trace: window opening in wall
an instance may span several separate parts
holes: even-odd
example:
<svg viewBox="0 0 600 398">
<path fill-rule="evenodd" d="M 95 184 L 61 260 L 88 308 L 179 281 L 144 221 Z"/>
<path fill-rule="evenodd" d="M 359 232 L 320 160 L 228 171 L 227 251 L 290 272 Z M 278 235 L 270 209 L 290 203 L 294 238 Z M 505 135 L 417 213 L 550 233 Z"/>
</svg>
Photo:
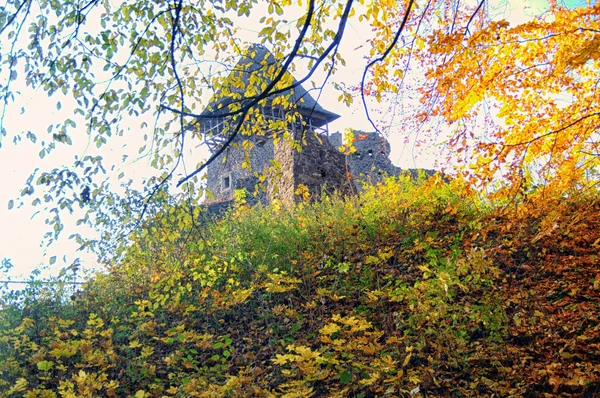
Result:
<svg viewBox="0 0 600 398">
<path fill-rule="evenodd" d="M 221 180 L 221 191 L 226 191 L 231 189 L 232 185 L 232 179 L 231 175 L 225 175 L 227 176 L 223 176 Z"/>
<path fill-rule="evenodd" d="M 266 140 L 264 139 L 258 139 L 256 142 L 256 146 L 258 147 L 262 147 L 266 144 Z"/>
</svg>

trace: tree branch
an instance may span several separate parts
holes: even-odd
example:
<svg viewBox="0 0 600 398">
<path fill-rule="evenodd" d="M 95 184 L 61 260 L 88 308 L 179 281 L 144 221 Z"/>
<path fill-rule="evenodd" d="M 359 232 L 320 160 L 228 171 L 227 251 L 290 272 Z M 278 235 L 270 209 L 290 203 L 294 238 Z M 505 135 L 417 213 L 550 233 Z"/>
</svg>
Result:
<svg viewBox="0 0 600 398">
<path fill-rule="evenodd" d="M 262 93 L 252 99 L 249 104 L 237 111 L 226 114 L 210 115 L 197 115 L 205 119 L 239 115 L 239 119 L 234 130 L 225 143 L 205 163 L 190 174 L 179 181 L 176 187 L 178 187 L 205 169 L 211 163 L 216 159 L 229 147 L 240 131 L 245 118 L 250 110 L 263 99 L 285 92 L 300 85 L 310 78 L 320 64 L 339 43 L 341 41 L 348 17 L 352 8 L 353 0 L 347 2 L 339 24 L 337 33 L 332 42 L 319 58 L 313 67 L 305 77 L 296 83 L 284 88 L 273 90 L 276 85 L 284 76 L 296 55 L 309 28 L 314 12 L 314 0 L 310 0 L 305 23 L 290 55 L 280 70 L 278 74 L 269 84 Z M 188 114 L 190 117 L 195 115 Z"/>
<path fill-rule="evenodd" d="M 383 61 L 390 53 L 397 43 L 401 34 L 402 33 L 410 15 L 414 1 L 415 0 L 410 0 L 403 18 L 401 25 L 396 34 L 392 42 L 381 56 L 373 60 L 365 67 L 361 81 L 361 96 L 363 104 L 367 118 L 377 133 L 379 130 L 371 118 L 369 112 L 365 97 L 364 91 L 364 87 L 367 74 L 370 67 L 379 62 Z"/>
<path fill-rule="evenodd" d="M 171 7 L 156 14 L 152 19 L 146 26 L 143 32 L 140 36 L 138 40 L 131 51 L 128 58 L 122 66 L 120 66 L 116 73 L 110 78 L 110 82 L 104 91 L 97 100 L 92 107 L 90 113 L 90 117 L 94 112 L 96 108 L 108 92 L 111 86 L 113 81 L 118 77 L 129 63 L 129 62 L 135 53 L 137 49 L 151 25 L 162 15 L 173 10 Z M 91 123 L 90 128 L 91 130 Z"/>
<path fill-rule="evenodd" d="M 182 83 L 178 73 L 175 58 L 175 43 L 177 39 L 182 8 L 183 7 L 182 0 L 178 0 L 174 9 L 169 9 L 169 11 L 175 11 L 175 17 L 172 16 L 173 23 L 171 31 L 171 38 L 169 51 L 172 70 L 177 83 L 181 104 L 181 110 L 185 109 L 185 97 Z M 175 164 L 167 175 L 157 184 L 155 186 L 151 193 L 145 198 L 145 203 L 139 218 L 139 221 L 143 220 L 143 217 L 148 207 L 150 200 L 163 185 L 171 178 L 181 161 L 183 154 L 185 139 L 185 135 L 183 115 L 179 116 L 181 136 L 180 151 Z"/>
<path fill-rule="evenodd" d="M 310 57 L 316 59 L 315 64 L 308 74 L 296 82 L 280 89 L 271 90 L 281 78 L 276 77 L 272 82 L 274 83 L 268 87 L 258 95 L 233 101 L 230 103 L 242 102 L 248 100 L 253 102 L 235 111 L 223 113 L 199 114 L 188 112 L 181 112 L 184 116 L 193 117 L 199 120 L 215 119 L 219 118 L 235 116 L 244 112 L 244 108 L 253 106 L 262 100 L 288 91 L 300 86 L 308 80 L 314 73 L 316 69 L 324 60 L 328 55 L 340 42 L 352 4 L 354 0 L 351 0 L 347 2 L 338 30 L 334 39 L 328 48 L 323 53 L 320 57 Z M 286 65 L 290 65 L 293 58 L 304 57 L 303 55 L 299 55 L 293 51 L 287 58 Z M 161 105 L 161 108 L 179 114 L 180 111 L 165 105 Z"/>
<path fill-rule="evenodd" d="M 11 93 L 10 89 L 12 80 L 13 80 L 11 75 L 13 74 L 16 63 L 16 58 L 13 59 L 15 50 L 16 43 L 18 42 L 23 26 L 28 17 L 31 10 L 31 2 L 24 2 L 19 9 L 13 16 L 11 20 L 6 26 L 12 23 L 22 8 L 24 4 L 28 4 L 25 14 L 22 21 L 18 26 L 17 30 L 12 41 L 9 53 L 10 62 L 7 83 L 5 87 L 5 92 L 2 99 L 3 101 L 2 110 L 0 114 L 0 149 L 2 146 L 2 139 L 4 131 L 4 121 L 8 105 L 9 97 Z"/>
<path fill-rule="evenodd" d="M 524 145 L 528 145 L 536 141 L 551 135 L 556 134 L 568 129 L 581 122 L 589 118 L 596 116 L 600 116 L 600 112 L 597 112 L 584 116 L 571 123 L 556 130 L 545 133 L 539 136 L 533 138 L 527 141 L 522 142 L 514 144 L 504 144 L 503 147 L 514 147 Z"/>
<path fill-rule="evenodd" d="M 474 12 L 471 16 L 465 28 L 465 37 L 469 32 L 469 26 L 475 16 L 479 11 L 482 7 L 485 2 L 485 0 L 481 0 L 478 6 Z"/>
<path fill-rule="evenodd" d="M 0 29 L 0 35 L 12 24 L 18 15 L 26 4 L 29 4 L 28 8 L 29 8 L 31 4 L 31 0 L 27 1 L 23 1 L 16 11 L 15 12 L 8 20 L 6 24 L 1 28 Z"/>
</svg>

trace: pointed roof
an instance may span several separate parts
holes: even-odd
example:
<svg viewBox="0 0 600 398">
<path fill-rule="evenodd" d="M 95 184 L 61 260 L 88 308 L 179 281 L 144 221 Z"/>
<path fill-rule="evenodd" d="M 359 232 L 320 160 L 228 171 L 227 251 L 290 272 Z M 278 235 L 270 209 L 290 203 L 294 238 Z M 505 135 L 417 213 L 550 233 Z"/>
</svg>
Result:
<svg viewBox="0 0 600 398">
<path fill-rule="evenodd" d="M 265 47 L 259 44 L 253 44 L 245 55 L 243 55 L 231 72 L 228 78 L 232 83 L 228 89 L 231 95 L 215 95 L 209 104 L 201 114 L 206 115 L 213 113 L 219 114 L 218 109 L 227 112 L 227 107 L 237 101 L 243 103 L 250 100 L 260 93 L 258 90 L 255 94 L 247 95 L 248 87 L 256 86 L 257 80 L 264 87 L 269 84 L 279 71 L 277 67 L 278 62 L 270 51 Z M 279 97 L 286 97 L 290 102 L 295 103 L 300 113 L 306 116 L 310 115 L 313 127 L 321 127 L 336 119 L 340 116 L 324 109 L 310 94 L 307 90 L 302 87 L 294 77 L 290 75 L 293 85 L 297 85 L 295 88 L 268 98 L 270 102 Z"/>
</svg>

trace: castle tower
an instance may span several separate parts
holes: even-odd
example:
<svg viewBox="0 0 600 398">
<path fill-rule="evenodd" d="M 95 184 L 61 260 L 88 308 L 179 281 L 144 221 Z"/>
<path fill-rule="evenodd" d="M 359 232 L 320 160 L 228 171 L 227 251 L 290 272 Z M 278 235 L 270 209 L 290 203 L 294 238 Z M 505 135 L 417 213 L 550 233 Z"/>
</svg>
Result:
<svg viewBox="0 0 600 398">
<path fill-rule="evenodd" d="M 252 194 L 262 175 L 267 177 L 264 183 L 266 187 L 258 196 L 258 200 L 266 204 L 276 198 L 285 202 L 294 201 L 296 188 L 301 184 L 307 187 L 311 195 L 318 196 L 323 186 L 331 190 L 339 190 L 346 186 L 346 170 L 344 156 L 332 146 L 327 138 L 327 124 L 340 117 L 326 110 L 290 75 L 285 74 L 282 87 L 294 87 L 261 101 L 249 119 L 244 122 L 243 131 L 232 143 L 224 153 L 207 167 L 208 180 L 207 187 L 213 197 L 211 201 L 222 202 L 232 200 L 236 189 L 245 189 Z M 247 104 L 269 84 L 279 71 L 279 65 L 272 54 L 262 45 L 254 45 L 245 53 L 227 78 L 227 92 L 217 93 L 202 114 L 216 116 L 230 112 Z M 215 154 L 227 140 L 238 122 L 234 116 L 198 120 L 200 131 L 210 151 Z"/>
</svg>

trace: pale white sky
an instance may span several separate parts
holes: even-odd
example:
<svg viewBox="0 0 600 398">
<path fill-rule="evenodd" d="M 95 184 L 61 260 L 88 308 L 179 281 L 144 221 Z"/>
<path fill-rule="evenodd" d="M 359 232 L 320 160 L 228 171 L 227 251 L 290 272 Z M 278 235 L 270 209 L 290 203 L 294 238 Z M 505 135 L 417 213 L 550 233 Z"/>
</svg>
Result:
<svg viewBox="0 0 600 398">
<path fill-rule="evenodd" d="M 25 141 L 16 146 L 4 138 L 0 156 L 0 168 L 3 172 L 3 183 L 0 192 L 0 260 L 9 257 L 16 268 L 10 274 L 14 277 L 28 274 L 35 268 L 48 263 L 51 256 L 57 256 L 57 263 L 51 268 L 55 271 L 72 262 L 76 257 L 81 257 L 85 268 L 93 268 L 95 264 L 93 256 L 75 252 L 76 244 L 66 239 L 74 228 L 67 226 L 60 241 L 47 248 L 39 245 L 48 227 L 44 224 L 46 213 L 33 214 L 39 210 L 28 205 L 8 211 L 7 204 L 9 200 L 17 198 L 29 174 L 38 167 L 44 170 L 72 164 L 74 154 L 83 155 L 93 150 L 86 152 L 87 140 L 82 134 L 71 147 L 64 147 L 41 161 L 38 156 L 39 147 Z M 68 101 L 56 95 L 51 98 L 24 88 L 19 88 L 24 94 L 9 106 L 5 121 L 7 130 L 24 128 L 40 132 L 39 137 L 44 136 L 48 125 L 65 119 Z M 358 98 L 350 108 L 336 101 L 339 93 L 327 86 L 318 101 L 327 109 L 342 116 L 328 127 L 330 132 L 341 131 L 348 127 L 366 131 L 372 131 Z M 392 145 L 392 161 L 402 167 L 432 167 L 434 157 L 415 153 L 410 145 L 404 146 L 404 136 L 395 135 L 389 138 Z M 505 17 L 514 25 L 521 23 L 545 10 L 547 6 L 547 0 L 503 0 Z M 346 56 L 347 66 L 336 75 L 332 80 L 349 84 L 359 84 L 366 61 L 360 54 L 350 58 Z M 101 149 L 104 157 L 119 164 L 123 151 L 137 152 L 138 135 L 132 133 L 133 140 L 123 149 L 125 141 L 117 142 Z M 342 45 L 342 53 L 351 54 L 357 44 L 364 42 L 365 28 L 351 24 L 347 28 Z M 120 171 L 141 175 L 151 170 L 143 160 L 132 164 L 119 166 Z M 242 31 L 251 36 L 256 23 L 249 20 L 243 27 Z M 61 112 L 56 111 L 56 102 L 59 98 L 64 103 Z M 198 160 L 206 157 L 206 151 L 194 154 Z M 80 120 L 78 126 L 83 129 L 84 123 Z M 188 162 L 188 168 L 193 166 L 193 162 Z M 150 127 L 154 120 L 147 120 Z M 297 72 L 296 78 L 303 77 Z M 25 112 L 20 114 L 23 107 Z"/>
</svg>

